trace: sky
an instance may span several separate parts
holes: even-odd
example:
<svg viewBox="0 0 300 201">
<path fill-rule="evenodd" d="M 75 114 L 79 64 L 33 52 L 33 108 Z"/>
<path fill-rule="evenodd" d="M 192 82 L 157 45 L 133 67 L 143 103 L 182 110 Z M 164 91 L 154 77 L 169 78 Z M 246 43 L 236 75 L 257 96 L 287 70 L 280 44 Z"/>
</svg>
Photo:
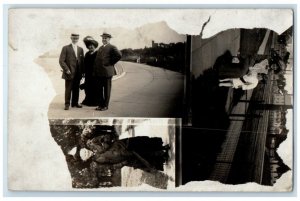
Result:
<svg viewBox="0 0 300 201">
<path fill-rule="evenodd" d="M 93 29 L 101 27 L 105 28 L 118 27 L 133 29 L 149 23 L 155 23 L 165 21 L 171 29 L 175 30 L 178 34 L 188 34 L 195 35 L 199 34 L 203 24 L 210 17 L 210 21 L 205 28 L 202 37 L 207 38 L 216 34 L 222 30 L 238 27 L 241 28 L 252 28 L 256 27 L 269 28 L 279 33 L 283 32 L 293 24 L 292 11 L 287 9 L 283 10 L 273 9 L 264 10 L 264 9 L 243 9 L 239 10 L 227 9 L 156 9 L 93 9 L 9 9 L 9 42 L 11 46 L 31 53 L 29 56 L 36 57 L 47 48 L 48 50 L 55 49 L 60 45 L 60 31 L 64 29 Z M 282 17 L 278 18 L 279 14 Z"/>
</svg>

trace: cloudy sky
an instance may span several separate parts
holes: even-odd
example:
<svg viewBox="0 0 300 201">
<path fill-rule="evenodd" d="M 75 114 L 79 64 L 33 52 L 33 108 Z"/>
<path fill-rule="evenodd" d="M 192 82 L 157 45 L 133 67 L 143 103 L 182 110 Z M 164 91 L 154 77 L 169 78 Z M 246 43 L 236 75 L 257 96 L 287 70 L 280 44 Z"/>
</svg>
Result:
<svg viewBox="0 0 300 201">
<path fill-rule="evenodd" d="M 251 28 L 256 27 L 269 28 L 279 33 L 283 32 L 292 25 L 292 11 L 287 9 L 267 9 L 250 9 L 252 10 L 242 9 L 238 10 L 232 9 L 161 9 L 9 9 L 9 41 L 10 45 L 18 49 L 22 48 L 28 52 L 35 56 L 48 49 L 56 49 L 60 44 L 61 38 L 60 34 L 62 30 L 83 30 L 103 28 L 124 28 L 132 30 L 150 23 L 166 22 L 169 27 L 181 34 L 189 34 L 194 35 L 199 34 L 203 24 L 210 16 L 211 18 L 204 31 L 203 37 L 207 38 L 217 33 L 222 30 L 236 27 L 243 28 Z M 161 35 L 166 35 L 169 33 L 165 28 L 157 32 Z"/>
</svg>

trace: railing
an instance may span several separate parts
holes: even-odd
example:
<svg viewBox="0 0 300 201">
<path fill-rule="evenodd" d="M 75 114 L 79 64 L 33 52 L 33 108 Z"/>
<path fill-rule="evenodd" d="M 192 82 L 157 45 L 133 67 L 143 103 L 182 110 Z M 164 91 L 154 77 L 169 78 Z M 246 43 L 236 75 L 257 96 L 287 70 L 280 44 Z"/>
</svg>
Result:
<svg viewBox="0 0 300 201">
<path fill-rule="evenodd" d="M 123 68 L 122 62 L 117 62 L 119 63 L 116 63 L 114 67 L 115 67 L 116 73 L 115 77 L 114 75 L 113 78 L 112 80 L 116 80 L 122 77 L 125 73 L 124 66 Z"/>
<path fill-rule="evenodd" d="M 212 180 L 217 180 L 226 183 L 232 178 L 229 178 L 232 166 L 236 165 L 245 168 L 239 161 L 234 161 L 239 142 L 244 126 L 245 122 L 254 121 L 252 129 L 244 132 L 252 132 L 248 136 L 250 136 L 247 147 L 241 147 L 247 149 L 248 155 L 244 157 L 249 165 L 249 181 L 253 181 L 258 183 L 262 183 L 264 163 L 265 149 L 269 114 L 269 110 L 262 111 L 254 109 L 256 104 L 266 103 L 270 103 L 271 93 L 271 80 L 268 78 L 268 82 L 260 88 L 255 90 L 263 90 L 261 94 L 256 94 L 256 101 L 251 97 L 255 89 L 250 91 L 246 91 L 235 107 L 233 107 L 228 111 L 231 122 L 226 135 L 226 138 L 222 145 L 222 150 L 217 157 L 215 165 L 210 178 Z M 253 111 L 249 111 L 250 108 Z"/>
</svg>

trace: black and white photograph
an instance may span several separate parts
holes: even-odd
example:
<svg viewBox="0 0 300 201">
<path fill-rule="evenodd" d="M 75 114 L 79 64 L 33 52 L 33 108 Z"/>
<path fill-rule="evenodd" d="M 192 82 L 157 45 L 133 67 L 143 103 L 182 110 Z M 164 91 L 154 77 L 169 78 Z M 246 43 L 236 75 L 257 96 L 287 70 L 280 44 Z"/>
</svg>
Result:
<svg viewBox="0 0 300 201">
<path fill-rule="evenodd" d="M 183 34 L 179 34 L 170 28 L 167 23 L 163 21 L 145 24 L 133 29 L 124 26 L 114 27 L 107 21 L 103 27 L 96 23 L 85 24 L 81 22 L 79 27 L 73 26 L 57 27 L 56 47 L 45 47 L 45 51 L 40 54 L 36 61 L 47 73 L 51 80 L 57 94 L 50 104 L 48 113 L 49 119 L 62 118 L 116 117 L 181 117 L 182 108 L 178 107 L 183 101 L 183 74 L 185 66 L 185 41 L 187 37 Z M 87 14 L 91 11 L 81 10 L 82 14 Z M 61 15 L 65 13 L 56 11 Z M 101 14 L 94 11 L 97 15 Z"/>
<path fill-rule="evenodd" d="M 294 63 L 293 52 L 293 25 L 280 34 L 268 29 L 257 28 L 253 29 L 231 29 L 223 31 L 205 40 L 200 36 L 188 36 L 188 40 L 191 51 L 191 68 L 187 70 L 186 85 L 186 105 L 182 131 L 182 185 L 191 181 L 202 181 L 209 180 L 216 181 L 226 184 L 242 184 L 253 182 L 267 186 L 273 186 L 284 173 L 291 171 L 292 165 L 291 161 L 284 162 L 278 152 L 279 148 L 284 152 L 292 148 L 284 141 L 293 139 L 291 127 L 293 112 L 293 87 L 292 83 Z"/>
<path fill-rule="evenodd" d="M 33 8 L 11 7 L 7 10 L 8 26 L 7 56 L 8 68 L 7 188 L 11 192 L 35 191 L 58 192 L 132 191 L 197 192 L 290 192 L 294 190 L 294 147 L 294 106 L 295 36 L 294 13 L 293 8 L 240 8 L 224 9 L 193 8 L 185 9 L 134 8 L 66 7 L 56 8 Z"/>
<path fill-rule="evenodd" d="M 57 119 L 55 120 L 50 120 L 50 128 L 53 139 L 61 149 L 61 154 L 64 155 L 70 175 L 70 180 L 72 184 L 72 188 L 85 189 L 90 189 L 114 187 L 134 187 L 142 185 L 160 189 L 175 188 L 175 151 L 176 119 L 93 119 L 89 120 L 69 119 Z"/>
</svg>

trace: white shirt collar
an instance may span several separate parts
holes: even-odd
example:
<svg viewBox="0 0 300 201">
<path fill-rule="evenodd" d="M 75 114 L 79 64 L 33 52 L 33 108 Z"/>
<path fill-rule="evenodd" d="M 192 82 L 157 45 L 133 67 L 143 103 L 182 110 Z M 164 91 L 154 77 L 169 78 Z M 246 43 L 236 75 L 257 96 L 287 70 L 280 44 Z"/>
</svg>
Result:
<svg viewBox="0 0 300 201">
<path fill-rule="evenodd" d="M 103 47 L 107 46 L 109 43 L 108 43 L 104 45 L 103 43 Z"/>
<path fill-rule="evenodd" d="M 76 59 L 77 57 L 77 50 L 78 52 L 77 48 L 77 44 L 73 44 L 72 42 L 72 47 L 75 53 Z"/>
</svg>

